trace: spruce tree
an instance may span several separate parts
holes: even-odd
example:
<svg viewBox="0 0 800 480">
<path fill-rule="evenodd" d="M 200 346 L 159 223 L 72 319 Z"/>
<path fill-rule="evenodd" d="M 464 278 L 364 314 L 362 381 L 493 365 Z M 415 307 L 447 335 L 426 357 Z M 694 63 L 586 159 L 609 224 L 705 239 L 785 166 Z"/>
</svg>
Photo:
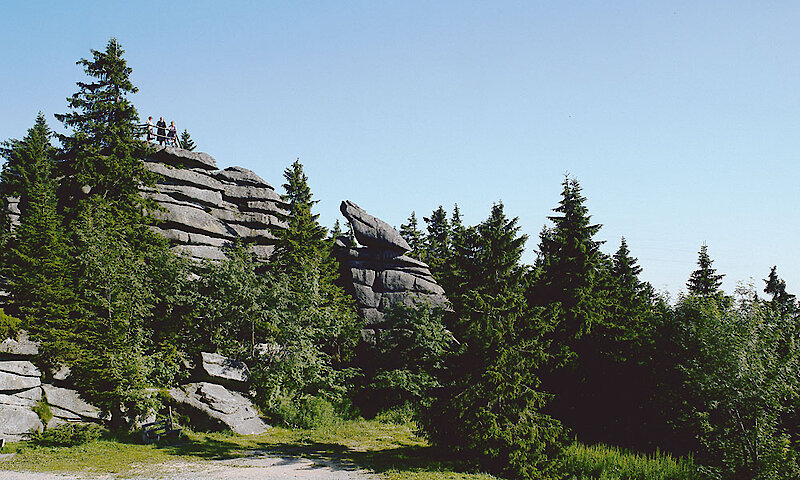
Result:
<svg viewBox="0 0 800 480">
<path fill-rule="evenodd" d="M 399 233 L 408 243 L 411 248 L 411 250 L 405 254 L 417 259 L 422 259 L 423 239 L 423 234 L 419 229 L 419 225 L 414 211 L 413 210 L 406 224 L 401 225 Z"/>
<path fill-rule="evenodd" d="M 91 50 L 92 60 L 82 59 L 76 63 L 83 67 L 91 82 L 78 82 L 79 91 L 67 99 L 70 112 L 55 116 L 73 132 L 69 135 L 57 135 L 63 146 L 60 172 L 64 177 L 65 194 L 64 201 L 73 203 L 75 199 L 84 198 L 87 188 L 90 193 L 110 200 L 115 207 L 129 215 L 141 215 L 143 202 L 138 189 L 141 183 L 150 184 L 154 183 L 154 176 L 144 168 L 142 161 L 150 151 L 148 146 L 138 138 L 139 119 L 137 111 L 127 96 L 139 91 L 130 81 L 131 70 L 122 56 L 124 51 L 116 38 L 111 38 L 104 51 Z"/>
<path fill-rule="evenodd" d="M 427 225 L 427 233 L 424 243 L 424 255 L 422 260 L 429 265 L 432 274 L 437 278 L 442 274 L 446 262 L 450 254 L 450 230 L 446 212 L 441 205 L 428 217 L 422 217 Z"/>
<path fill-rule="evenodd" d="M 184 129 L 180 136 L 180 143 L 182 148 L 186 150 L 193 151 L 197 148 L 196 144 L 192 139 L 190 134 L 189 134 L 188 130 Z"/>
<path fill-rule="evenodd" d="M 791 294 L 786 291 L 786 282 L 777 275 L 777 267 L 773 266 L 769 274 L 768 278 L 764 280 L 765 284 L 764 292 L 771 296 L 771 304 L 783 315 L 797 313 L 798 308 L 795 294 Z"/>
<path fill-rule="evenodd" d="M 720 288 L 724 274 L 717 274 L 715 269 L 712 266 L 713 262 L 708 254 L 706 243 L 701 246 L 698 256 L 698 269 L 693 272 L 687 282 L 687 287 L 688 291 L 691 295 L 695 295 L 709 297 L 714 296 L 720 293 Z"/>
<path fill-rule="evenodd" d="M 568 345 L 591 330 L 594 324 L 602 320 L 604 304 L 601 288 L 607 259 L 600 249 L 601 242 L 593 239 L 602 226 L 598 224 L 592 224 L 578 180 L 565 178 L 562 184 L 562 199 L 554 210 L 558 215 L 548 217 L 554 226 L 542 230 L 536 264 L 536 279 L 529 295 L 530 300 L 537 305 L 557 305 L 560 312 L 555 334 L 559 343 Z"/>
<path fill-rule="evenodd" d="M 423 424 L 434 444 L 480 462 L 485 469 L 516 478 L 548 478 L 558 464 L 564 438 L 560 423 L 543 412 L 550 395 L 541 390 L 538 373 L 547 360 L 545 329 L 538 309 L 530 309 L 525 300 L 525 268 L 520 261 L 526 239 L 519 231 L 518 220 L 506 217 L 502 202 L 493 206 L 490 216 L 479 225 L 463 229 L 459 247 L 454 251 L 453 290 L 447 292 L 454 308 L 447 325 L 461 343 L 460 348 L 449 360 L 433 405 Z"/>
<path fill-rule="evenodd" d="M 51 362 L 69 355 L 70 348 L 69 337 L 68 312 L 72 297 L 68 281 L 69 272 L 66 247 L 61 216 L 57 213 L 56 183 L 53 173 L 53 159 L 55 151 L 50 142 L 51 132 L 45 121 L 43 114 L 39 113 L 33 126 L 22 140 L 7 142 L 4 152 L 7 161 L 3 166 L 2 183 L 5 193 L 19 196 L 20 219 L 5 255 L 4 270 L 9 279 L 8 287 L 12 303 L 12 312 L 18 312 L 26 321 L 27 327 L 41 342 L 43 358 Z"/>
</svg>

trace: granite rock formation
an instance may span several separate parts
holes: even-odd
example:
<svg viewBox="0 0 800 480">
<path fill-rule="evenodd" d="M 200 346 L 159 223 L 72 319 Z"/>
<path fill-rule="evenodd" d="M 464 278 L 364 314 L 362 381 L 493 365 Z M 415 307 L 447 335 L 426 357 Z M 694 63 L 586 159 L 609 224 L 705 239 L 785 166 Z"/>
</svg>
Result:
<svg viewBox="0 0 800 480">
<path fill-rule="evenodd" d="M 411 307 L 424 304 L 440 308 L 448 308 L 449 304 L 444 291 L 431 275 L 428 265 L 404 254 L 411 248 L 395 229 L 385 222 L 370 215 L 351 201 L 343 201 L 340 210 L 352 227 L 357 241 L 363 246 L 350 245 L 347 238 L 341 237 L 337 240 L 336 256 L 340 263 L 342 283 L 355 299 L 360 313 L 366 321 L 366 328 L 362 332 L 362 338 L 369 343 L 374 343 L 391 328 L 385 315 L 397 306 Z"/>
<path fill-rule="evenodd" d="M 247 244 L 260 259 L 267 260 L 273 251 L 279 230 L 286 228 L 286 205 L 273 187 L 250 170 L 239 167 L 230 167 L 223 170 L 217 169 L 215 159 L 206 153 L 189 151 L 178 148 L 160 146 L 145 162 L 145 168 L 161 177 L 153 188 L 142 187 L 142 194 L 156 202 L 163 209 L 150 214 L 161 223 L 153 229 L 174 244 L 173 249 L 196 260 L 220 260 L 225 258 L 222 247 L 239 238 Z"/>
<path fill-rule="evenodd" d="M 59 387 L 43 382 L 42 373 L 31 361 L 39 352 L 37 344 L 29 339 L 25 332 L 21 331 L 16 338 L 8 338 L 0 342 L 0 438 L 13 441 L 24 440 L 26 434 L 32 430 L 40 430 L 45 426 L 33 409 L 39 403 L 47 404 L 53 416 L 46 426 L 50 427 L 66 422 L 96 422 L 100 420 L 100 411 L 82 400 L 74 390 Z"/>
<path fill-rule="evenodd" d="M 179 388 L 174 388 L 169 391 L 170 396 L 177 404 L 178 411 L 188 415 L 192 420 L 193 425 L 198 425 L 204 428 L 217 429 L 229 429 L 237 434 L 246 435 L 263 433 L 269 428 L 260 417 L 258 412 L 248 398 L 237 392 L 231 392 L 221 385 L 207 382 L 198 382 L 184 385 Z"/>
</svg>

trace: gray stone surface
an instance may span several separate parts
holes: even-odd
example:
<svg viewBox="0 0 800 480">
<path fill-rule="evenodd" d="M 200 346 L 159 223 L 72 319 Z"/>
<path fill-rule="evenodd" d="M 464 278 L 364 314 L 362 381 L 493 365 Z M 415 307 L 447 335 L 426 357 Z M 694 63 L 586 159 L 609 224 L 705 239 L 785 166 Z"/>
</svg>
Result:
<svg viewBox="0 0 800 480">
<path fill-rule="evenodd" d="M 8 338 L 0 342 L 0 358 L 7 357 L 32 357 L 39 354 L 38 344 L 30 339 L 27 332 L 21 329 L 16 338 Z"/>
<path fill-rule="evenodd" d="M 165 210 L 153 212 L 150 214 L 158 220 L 165 222 L 160 226 L 169 228 L 171 227 L 183 230 L 196 231 L 206 235 L 226 237 L 232 238 L 232 233 L 226 224 L 203 210 L 198 208 L 189 207 L 178 205 L 167 204 L 163 205 Z"/>
<path fill-rule="evenodd" d="M 83 400 L 76 391 L 47 384 L 42 384 L 42 388 L 45 397 L 53 412 L 54 416 L 63 418 L 67 420 L 87 420 L 98 421 L 100 418 L 100 410 Z"/>
<path fill-rule="evenodd" d="M 6 361 L 0 361 L 0 392 L 13 392 L 30 389 L 41 385 L 41 372 L 31 362 L 18 360 L 8 360 Z"/>
<path fill-rule="evenodd" d="M 188 411 L 190 416 L 201 415 L 222 428 L 227 428 L 238 434 L 247 435 L 263 433 L 269 428 L 261 419 L 251 401 L 239 393 L 230 391 L 221 385 L 205 382 L 186 384 L 179 388 L 174 388 L 169 391 L 171 398 L 178 403 L 179 410 Z"/>
<path fill-rule="evenodd" d="M 270 185 L 252 171 L 239 167 L 230 167 L 221 171 L 216 169 L 216 160 L 205 154 L 167 147 L 157 147 L 156 152 L 145 161 L 145 167 L 160 176 L 156 186 L 140 188 L 142 195 L 154 201 L 159 206 L 148 214 L 160 222 L 152 230 L 167 238 L 175 251 L 185 255 L 195 261 L 223 261 L 226 257 L 222 249 L 238 237 L 253 245 L 251 251 L 265 262 L 273 252 L 278 231 L 288 228 L 286 205 Z"/>
<path fill-rule="evenodd" d="M 174 167 L 158 162 L 145 162 L 144 164 L 147 169 L 163 177 L 161 183 L 180 184 L 198 187 L 207 190 L 218 191 L 222 191 L 222 184 L 213 176 L 215 172 L 209 172 L 205 170 Z"/>
<path fill-rule="evenodd" d="M 251 170 L 242 167 L 235 166 L 229 167 L 214 173 L 214 176 L 220 181 L 236 184 L 256 186 L 269 188 L 274 190 L 272 186 Z"/>
<path fill-rule="evenodd" d="M 216 160 L 208 154 L 203 152 L 195 152 L 173 147 L 158 146 L 152 157 L 166 164 L 175 166 L 204 169 L 205 170 L 217 170 Z"/>
<path fill-rule="evenodd" d="M 250 375 L 247 365 L 242 361 L 214 353 L 206 352 L 202 352 L 198 373 L 203 380 L 221 384 L 238 389 L 242 389 L 247 388 Z"/>
<path fill-rule="evenodd" d="M 37 414 L 31 410 L 29 406 L 11 405 L 0 405 L 0 438 L 4 438 L 9 441 L 21 441 L 25 439 L 25 434 L 33 430 L 41 430 L 43 426 Z"/>
<path fill-rule="evenodd" d="M 412 307 L 425 305 L 437 308 L 450 308 L 444 291 L 436 282 L 425 263 L 405 255 L 407 243 L 395 240 L 400 234 L 386 223 L 369 215 L 352 202 L 344 201 L 340 208 L 352 226 L 358 242 L 365 246 L 356 248 L 347 238 L 341 237 L 336 241 L 334 251 L 340 264 L 342 279 L 345 287 L 354 298 L 360 314 L 369 328 L 362 331 L 362 340 L 369 345 L 374 345 L 388 339 L 398 338 L 393 335 L 395 329 L 386 316 L 397 307 Z"/>
<path fill-rule="evenodd" d="M 340 208 L 341 212 L 350 223 L 353 228 L 357 241 L 361 244 L 365 246 L 375 247 L 404 252 L 411 250 L 410 246 L 391 225 L 367 213 L 353 202 L 346 200 L 341 203 Z"/>
<path fill-rule="evenodd" d="M 13 405 L 31 407 L 35 405 L 42 397 L 42 390 L 39 386 L 31 389 L 22 391 L 12 394 L 0 394 L 0 405 Z"/>
</svg>

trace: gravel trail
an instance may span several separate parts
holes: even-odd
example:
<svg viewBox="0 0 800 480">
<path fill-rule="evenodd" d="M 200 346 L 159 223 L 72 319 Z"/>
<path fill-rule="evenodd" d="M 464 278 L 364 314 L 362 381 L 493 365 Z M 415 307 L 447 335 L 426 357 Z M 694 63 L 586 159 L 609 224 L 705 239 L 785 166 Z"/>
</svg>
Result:
<svg viewBox="0 0 800 480">
<path fill-rule="evenodd" d="M 365 470 L 334 460 L 313 460 L 295 457 L 259 454 L 249 457 L 221 460 L 197 461 L 177 461 L 144 466 L 140 469 L 135 468 L 124 474 L 110 474 L 74 473 L 66 474 L 3 470 L 0 463 L 0 480 L 102 480 L 119 479 L 142 480 L 286 480 L 290 479 L 305 480 L 377 480 L 377 476 Z"/>
</svg>

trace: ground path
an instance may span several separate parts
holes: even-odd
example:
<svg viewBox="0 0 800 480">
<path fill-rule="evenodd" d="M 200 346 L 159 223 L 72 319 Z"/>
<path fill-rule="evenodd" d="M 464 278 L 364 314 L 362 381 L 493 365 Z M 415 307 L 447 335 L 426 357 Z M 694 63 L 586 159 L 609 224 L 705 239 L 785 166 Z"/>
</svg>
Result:
<svg viewBox="0 0 800 480">
<path fill-rule="evenodd" d="M 133 480 L 284 480 L 292 479 L 303 480 L 374 480 L 376 476 L 363 469 L 339 460 L 319 459 L 311 460 L 306 458 L 285 456 L 277 456 L 257 451 L 246 457 L 221 460 L 174 461 L 144 466 L 140 469 L 135 467 L 123 474 L 112 474 L 72 473 L 66 474 L 3 470 L 0 462 L 0 480 L 106 480 L 121 478 Z"/>
</svg>

